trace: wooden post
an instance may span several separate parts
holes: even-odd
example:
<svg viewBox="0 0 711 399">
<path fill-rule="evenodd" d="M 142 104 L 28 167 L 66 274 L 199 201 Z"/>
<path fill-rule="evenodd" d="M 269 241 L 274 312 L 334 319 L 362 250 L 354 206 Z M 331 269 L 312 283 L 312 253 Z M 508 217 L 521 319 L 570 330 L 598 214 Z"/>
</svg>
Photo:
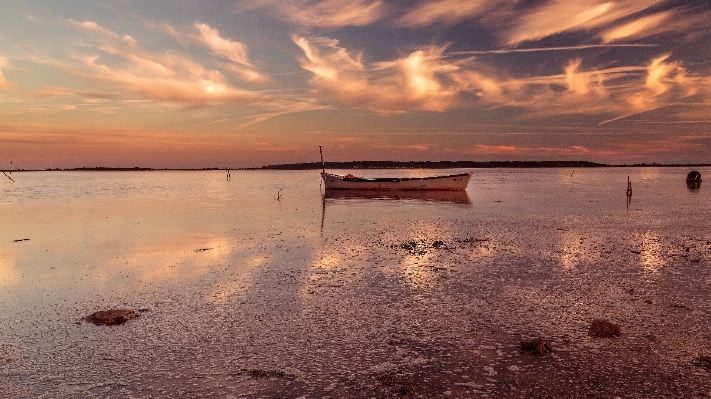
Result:
<svg viewBox="0 0 711 399">
<path fill-rule="evenodd" d="M 628 181 L 627 192 L 627 196 L 631 196 L 632 194 L 632 187 L 629 176 L 628 177 Z"/>
</svg>

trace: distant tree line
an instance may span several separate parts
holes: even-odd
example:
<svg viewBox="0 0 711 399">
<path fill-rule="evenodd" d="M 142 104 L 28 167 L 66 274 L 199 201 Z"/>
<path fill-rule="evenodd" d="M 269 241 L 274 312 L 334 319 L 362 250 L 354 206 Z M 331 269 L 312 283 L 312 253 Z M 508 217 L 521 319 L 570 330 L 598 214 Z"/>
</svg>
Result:
<svg viewBox="0 0 711 399">
<path fill-rule="evenodd" d="M 464 161 L 352 161 L 350 162 L 325 162 L 325 167 L 329 169 L 382 169 L 386 168 L 419 169 L 475 168 L 544 168 L 567 167 L 604 167 L 609 165 L 596 163 L 587 161 L 492 161 L 486 162 Z M 323 165 L 319 162 L 312 162 L 310 163 L 280 164 L 263 166 L 262 169 L 295 170 L 302 170 L 321 169 Z"/>
</svg>

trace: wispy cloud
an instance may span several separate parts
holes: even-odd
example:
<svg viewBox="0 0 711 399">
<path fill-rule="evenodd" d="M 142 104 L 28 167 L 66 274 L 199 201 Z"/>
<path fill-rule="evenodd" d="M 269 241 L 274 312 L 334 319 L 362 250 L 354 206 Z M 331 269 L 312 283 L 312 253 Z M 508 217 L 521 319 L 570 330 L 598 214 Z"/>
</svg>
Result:
<svg viewBox="0 0 711 399">
<path fill-rule="evenodd" d="M 256 70 L 249 60 L 247 46 L 242 43 L 228 39 L 222 37 L 217 29 L 212 28 L 206 24 L 200 23 L 193 24 L 200 31 L 199 41 L 207 45 L 215 55 L 226 58 L 236 64 L 225 64 L 225 68 L 231 71 L 245 81 L 254 82 L 263 82 L 269 79 L 268 77 Z"/>
<path fill-rule="evenodd" d="M 449 25 L 457 23 L 482 13 L 492 7 L 496 5 L 497 1 L 477 0 L 439 0 L 427 2 L 417 6 L 395 21 L 397 25 L 409 27 L 422 27 L 440 23 Z"/>
<path fill-rule="evenodd" d="M 615 2 L 598 0 L 592 2 L 584 0 L 556 0 L 535 8 L 530 12 L 515 18 L 513 26 L 502 33 L 502 38 L 507 45 L 515 46 L 523 42 L 539 40 L 546 37 L 565 32 L 587 30 L 603 27 L 611 23 L 644 10 L 652 6 L 662 3 L 662 0 L 623 0 Z"/>
<path fill-rule="evenodd" d="M 69 25 L 86 33 L 98 41 L 95 50 L 83 49 L 86 54 L 73 57 L 79 64 L 62 63 L 62 67 L 65 71 L 98 83 L 109 84 L 117 95 L 125 93 L 147 99 L 184 104 L 191 107 L 198 107 L 212 104 L 235 103 L 239 104 L 266 103 L 273 100 L 263 94 L 235 87 L 220 71 L 207 68 L 185 55 L 172 52 L 152 53 L 143 48 L 129 35 L 122 36 L 92 21 L 78 21 L 70 20 Z M 240 67 L 247 67 L 247 72 L 243 69 L 236 69 L 244 75 L 253 70 L 247 56 L 246 47 L 237 42 L 222 38 L 217 31 L 204 24 L 194 25 L 201 33 L 200 39 L 218 56 L 229 59 Z M 109 55 L 113 58 L 111 62 L 103 55 Z M 254 79 L 259 79 L 261 75 L 256 72 Z"/>
<path fill-rule="evenodd" d="M 244 3 L 239 3 L 239 7 L 255 8 L 260 7 L 272 9 L 282 17 L 302 26 L 309 27 L 337 28 L 351 26 L 366 26 L 384 17 L 387 13 L 385 3 L 381 0 L 323 0 L 319 1 L 305 0 L 258 0 Z"/>
<path fill-rule="evenodd" d="M 309 39 L 293 35 L 292 40 L 303 50 L 304 54 L 300 61 L 303 68 L 313 73 L 311 83 L 324 93 L 343 103 L 384 113 L 420 110 L 441 111 L 451 107 L 457 93 L 442 83 L 441 76 L 457 70 L 457 66 L 442 60 L 443 48 L 432 47 L 425 50 L 419 50 L 397 60 L 379 63 L 366 67 L 359 54 L 353 56 L 344 48 L 340 47 L 338 41 L 324 38 L 315 38 Z"/>
<path fill-rule="evenodd" d="M 603 31 L 600 35 L 604 43 L 608 43 L 625 39 L 637 39 L 650 36 L 659 32 L 659 28 L 663 23 L 667 22 L 674 13 L 667 11 L 639 18 L 625 24 L 608 29 Z"/>
<path fill-rule="evenodd" d="M 5 79 L 3 74 L 2 69 L 8 67 L 8 62 L 6 58 L 0 57 L 0 90 L 7 90 L 16 86 L 14 84 L 10 82 Z"/>
<path fill-rule="evenodd" d="M 242 65 L 251 67 L 252 66 L 248 58 L 247 46 L 242 43 L 223 38 L 217 29 L 212 28 L 206 24 L 200 23 L 195 23 L 194 26 L 199 30 L 200 34 L 199 39 L 209 47 L 216 55 L 223 57 Z"/>
<path fill-rule="evenodd" d="M 455 108 L 480 108 L 515 107 L 535 117 L 559 115 L 628 115 L 654 107 L 658 107 L 698 93 L 707 101 L 711 88 L 708 79 L 691 77 L 679 61 L 669 61 L 670 55 L 660 56 L 650 61 L 648 65 L 635 65 L 600 68 L 585 68 L 583 58 L 575 58 L 562 65 L 560 74 L 523 77 L 508 76 L 505 71 L 488 66 L 475 59 L 456 60 L 452 53 L 447 54 L 444 47 L 430 47 L 410 53 L 394 60 L 367 64 L 363 54 L 352 54 L 336 40 L 293 36 L 293 40 L 305 53 L 300 60 L 302 67 L 312 73 L 311 84 L 323 95 L 343 104 L 385 113 L 420 111 L 442 112 Z"/>
<path fill-rule="evenodd" d="M 430 149 L 430 146 L 425 144 L 410 144 L 406 145 L 375 145 L 371 148 L 378 149 L 401 150 L 407 150 L 426 151 Z"/>
<path fill-rule="evenodd" d="M 554 147 L 538 146 L 491 145 L 477 144 L 471 147 L 458 151 L 466 154 L 482 156 L 501 156 L 508 157 L 512 156 L 525 157 L 533 156 L 545 159 L 551 159 L 551 157 L 586 155 L 593 152 L 584 146 Z"/>
</svg>

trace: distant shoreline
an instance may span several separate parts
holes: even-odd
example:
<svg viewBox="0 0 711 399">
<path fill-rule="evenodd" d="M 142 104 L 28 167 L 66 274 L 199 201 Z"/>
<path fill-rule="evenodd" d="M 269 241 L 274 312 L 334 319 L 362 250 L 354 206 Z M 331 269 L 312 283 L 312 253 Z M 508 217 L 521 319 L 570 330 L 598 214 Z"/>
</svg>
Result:
<svg viewBox="0 0 711 399">
<path fill-rule="evenodd" d="M 711 164 L 659 164 L 655 163 L 625 164 L 618 165 L 604 164 L 586 161 L 490 161 L 486 162 L 470 161 L 352 161 L 350 162 L 325 162 L 324 166 L 328 169 L 478 169 L 501 168 L 605 168 L 628 167 L 711 167 Z M 82 167 L 76 168 L 19 169 L 0 170 L 0 172 L 26 172 L 49 171 L 81 171 L 94 172 L 139 171 L 224 171 L 225 168 L 216 167 L 206 168 L 174 168 L 114 167 Z M 319 161 L 309 163 L 280 164 L 249 168 L 229 168 L 231 170 L 319 170 L 323 167 Z"/>
</svg>

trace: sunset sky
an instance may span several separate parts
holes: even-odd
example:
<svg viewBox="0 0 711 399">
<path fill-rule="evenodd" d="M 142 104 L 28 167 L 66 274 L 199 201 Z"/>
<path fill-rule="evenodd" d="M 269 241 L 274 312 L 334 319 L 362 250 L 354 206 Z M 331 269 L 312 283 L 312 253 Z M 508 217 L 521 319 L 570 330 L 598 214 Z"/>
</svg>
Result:
<svg viewBox="0 0 711 399">
<path fill-rule="evenodd" d="M 519 0 L 254 0 L 236 1 L 140 0 L 0 1 L 0 169 L 18 168 L 117 167 L 251 167 L 269 164 L 319 161 L 318 145 L 323 145 L 327 160 L 582 160 L 609 163 L 711 163 L 711 2 L 644 0 Z"/>
</svg>

